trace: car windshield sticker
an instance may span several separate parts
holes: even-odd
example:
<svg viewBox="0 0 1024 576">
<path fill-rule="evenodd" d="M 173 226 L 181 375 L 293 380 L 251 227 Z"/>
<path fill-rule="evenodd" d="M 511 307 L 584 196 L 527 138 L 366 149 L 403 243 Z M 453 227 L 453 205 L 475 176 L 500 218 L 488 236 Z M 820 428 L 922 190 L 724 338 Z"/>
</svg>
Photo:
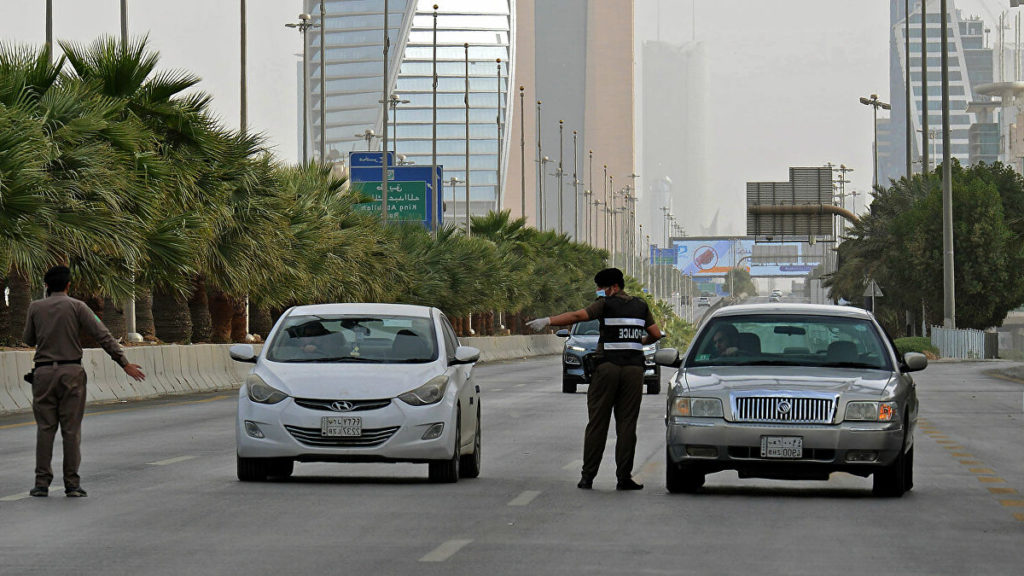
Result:
<svg viewBox="0 0 1024 576">
<path fill-rule="evenodd" d="M 711 355 L 709 354 L 700 354 L 696 356 L 696 360 L 699 361 L 705 361 L 710 359 Z"/>
</svg>

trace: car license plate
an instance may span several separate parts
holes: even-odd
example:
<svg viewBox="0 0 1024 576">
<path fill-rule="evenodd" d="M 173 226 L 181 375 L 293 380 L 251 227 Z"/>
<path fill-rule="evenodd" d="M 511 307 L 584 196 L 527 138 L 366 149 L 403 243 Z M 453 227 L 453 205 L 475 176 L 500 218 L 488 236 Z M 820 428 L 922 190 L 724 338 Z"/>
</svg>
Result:
<svg viewBox="0 0 1024 576">
<path fill-rule="evenodd" d="M 322 417 L 321 424 L 321 435 L 324 437 L 356 437 L 361 435 L 361 417 Z"/>
<path fill-rule="evenodd" d="M 760 455 L 763 458 L 798 459 L 802 457 L 802 437 L 776 436 L 762 436 Z"/>
</svg>

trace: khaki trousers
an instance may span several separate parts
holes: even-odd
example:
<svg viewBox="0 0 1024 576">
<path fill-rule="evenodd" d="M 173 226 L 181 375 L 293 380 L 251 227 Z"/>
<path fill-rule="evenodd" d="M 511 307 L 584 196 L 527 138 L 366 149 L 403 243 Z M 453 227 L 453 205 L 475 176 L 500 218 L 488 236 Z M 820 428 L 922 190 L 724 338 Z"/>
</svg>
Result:
<svg viewBox="0 0 1024 576">
<path fill-rule="evenodd" d="M 33 411 L 37 425 L 35 487 L 48 487 L 53 479 L 51 464 L 54 440 L 59 425 L 63 443 L 63 477 L 65 489 L 80 487 L 79 467 L 81 458 L 80 446 L 82 422 L 86 400 L 86 373 L 81 364 L 37 367 L 34 375 L 33 392 Z"/>
<path fill-rule="evenodd" d="M 604 361 L 595 368 L 587 394 L 589 421 L 586 428 L 584 443 L 584 462 L 582 470 L 582 477 L 593 479 L 597 474 L 605 447 L 612 413 L 614 412 L 616 424 L 616 442 L 615 455 L 617 480 L 622 481 L 632 478 L 636 441 L 636 428 L 643 392 L 643 366 L 622 366 Z"/>
</svg>

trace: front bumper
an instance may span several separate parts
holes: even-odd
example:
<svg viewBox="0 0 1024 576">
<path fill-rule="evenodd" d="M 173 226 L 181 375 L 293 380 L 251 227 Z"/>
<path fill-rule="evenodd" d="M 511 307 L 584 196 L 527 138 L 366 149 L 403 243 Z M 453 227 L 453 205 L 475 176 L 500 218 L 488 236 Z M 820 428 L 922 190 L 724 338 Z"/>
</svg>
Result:
<svg viewBox="0 0 1024 576">
<path fill-rule="evenodd" d="M 240 391 L 236 427 L 237 456 L 249 458 L 287 458 L 308 462 L 324 461 L 329 462 L 421 462 L 450 459 L 453 455 L 454 445 L 453 440 L 456 410 L 450 394 L 439 403 L 427 406 L 410 406 L 398 400 L 392 400 L 387 406 L 378 409 L 343 413 L 305 408 L 296 404 L 291 397 L 275 405 L 258 404 L 248 400 L 244 385 Z M 363 438 L 333 439 L 337 445 L 316 445 L 323 416 L 359 416 L 362 420 Z M 440 437 L 428 440 L 421 439 L 427 429 L 435 423 L 445 423 Z M 254 437 L 246 431 L 246 421 L 256 424 L 264 437 Z M 303 435 L 314 440 L 301 441 Z"/>
<path fill-rule="evenodd" d="M 755 477 L 801 479 L 826 479 L 831 472 L 842 471 L 861 476 L 867 476 L 894 461 L 903 446 L 904 433 L 902 423 L 846 422 L 836 425 L 790 425 L 762 423 L 732 423 L 722 419 L 671 417 L 668 422 L 666 441 L 669 464 L 681 465 L 690 470 L 709 473 L 725 470 L 735 470 L 743 477 Z M 798 436 L 803 438 L 803 456 L 798 459 L 761 458 L 760 451 L 762 436 Z"/>
</svg>

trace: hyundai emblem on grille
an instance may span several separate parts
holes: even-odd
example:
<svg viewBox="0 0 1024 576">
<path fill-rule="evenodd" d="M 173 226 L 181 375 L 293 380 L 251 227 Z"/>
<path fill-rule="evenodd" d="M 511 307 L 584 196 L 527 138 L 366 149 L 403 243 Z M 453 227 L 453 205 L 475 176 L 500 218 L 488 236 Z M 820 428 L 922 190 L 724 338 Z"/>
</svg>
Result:
<svg viewBox="0 0 1024 576">
<path fill-rule="evenodd" d="M 344 401 L 334 401 L 329 407 L 334 411 L 341 412 L 345 412 L 353 410 L 355 406 L 352 402 Z"/>
</svg>

